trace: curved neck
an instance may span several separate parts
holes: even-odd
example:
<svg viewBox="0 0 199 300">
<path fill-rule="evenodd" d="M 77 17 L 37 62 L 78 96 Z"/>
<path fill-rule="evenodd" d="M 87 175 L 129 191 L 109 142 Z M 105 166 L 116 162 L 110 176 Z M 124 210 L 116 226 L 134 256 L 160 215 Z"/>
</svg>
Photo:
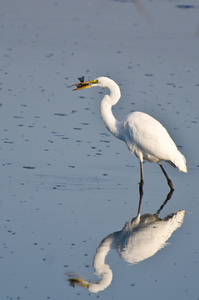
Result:
<svg viewBox="0 0 199 300">
<path fill-rule="evenodd" d="M 111 284 L 113 276 L 112 271 L 109 266 L 110 265 L 105 264 L 105 260 L 108 253 L 110 251 L 113 240 L 113 236 L 111 235 L 110 235 L 102 241 L 97 249 L 93 262 L 93 266 L 97 275 L 102 277 L 99 281 L 93 282 L 89 282 L 89 287 L 88 289 L 92 292 L 96 293 L 105 289 Z"/>
<path fill-rule="evenodd" d="M 114 84 L 116 83 L 112 81 L 112 84 L 108 87 L 110 90 L 110 95 L 105 95 L 101 102 L 101 114 L 104 122 L 108 130 L 115 136 L 120 139 L 122 139 L 120 135 L 120 130 L 121 124 L 114 116 L 112 112 L 112 106 L 114 106 L 119 100 L 121 96 L 120 90 L 117 84 Z"/>
</svg>

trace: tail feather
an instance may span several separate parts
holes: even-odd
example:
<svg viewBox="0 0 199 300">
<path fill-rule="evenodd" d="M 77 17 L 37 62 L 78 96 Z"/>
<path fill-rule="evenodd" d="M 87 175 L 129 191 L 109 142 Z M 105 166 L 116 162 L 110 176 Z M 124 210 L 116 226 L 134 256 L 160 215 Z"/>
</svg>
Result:
<svg viewBox="0 0 199 300">
<path fill-rule="evenodd" d="M 186 159 L 185 158 L 181 153 L 181 152 L 177 150 L 176 155 L 173 157 L 172 162 L 179 170 L 181 172 L 187 173 Z"/>
</svg>

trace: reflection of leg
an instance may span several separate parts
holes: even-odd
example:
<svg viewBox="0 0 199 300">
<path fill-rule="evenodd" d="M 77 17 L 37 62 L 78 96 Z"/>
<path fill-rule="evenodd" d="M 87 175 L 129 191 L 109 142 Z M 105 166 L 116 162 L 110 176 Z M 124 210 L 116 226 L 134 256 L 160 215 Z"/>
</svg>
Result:
<svg viewBox="0 0 199 300">
<path fill-rule="evenodd" d="M 141 185 L 140 183 L 139 190 L 140 198 L 139 199 L 138 214 L 137 215 L 141 214 L 140 213 L 142 203 L 143 193 L 143 184 Z"/>
<path fill-rule="evenodd" d="M 160 212 L 171 198 L 173 194 L 174 190 L 170 190 L 170 191 L 167 196 L 165 200 L 159 209 L 159 210 L 154 214 L 158 216 Z"/>
<path fill-rule="evenodd" d="M 161 163 L 159 161 L 158 163 L 161 169 L 167 180 L 169 186 L 172 192 L 173 190 L 174 192 L 174 188 L 172 182 L 168 176 Z"/>
</svg>

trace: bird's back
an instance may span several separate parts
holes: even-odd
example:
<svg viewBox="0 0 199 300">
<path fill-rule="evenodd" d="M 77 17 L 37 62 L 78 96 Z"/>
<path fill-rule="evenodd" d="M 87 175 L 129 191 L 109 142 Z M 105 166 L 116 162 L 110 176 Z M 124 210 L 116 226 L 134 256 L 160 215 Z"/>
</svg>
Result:
<svg viewBox="0 0 199 300">
<path fill-rule="evenodd" d="M 178 150 L 175 144 L 168 133 L 166 129 L 155 119 L 149 115 L 141 112 L 133 112 L 127 116 L 127 117 L 123 122 L 123 129 L 125 133 L 125 140 L 131 152 L 135 152 L 136 156 L 142 161 L 143 159 L 152 162 L 159 162 L 163 160 L 167 161 L 174 165 L 181 171 L 186 172 L 187 170 L 186 165 L 186 161 L 184 157 Z"/>
</svg>

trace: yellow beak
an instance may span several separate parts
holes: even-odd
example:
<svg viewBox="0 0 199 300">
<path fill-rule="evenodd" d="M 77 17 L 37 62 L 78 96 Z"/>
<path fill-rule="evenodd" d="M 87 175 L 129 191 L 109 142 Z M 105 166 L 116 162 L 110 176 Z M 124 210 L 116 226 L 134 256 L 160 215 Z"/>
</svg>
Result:
<svg viewBox="0 0 199 300">
<path fill-rule="evenodd" d="M 89 288 L 89 283 L 79 278 L 70 278 L 69 280 L 70 284 L 74 287 L 77 285 L 78 286 L 83 287 L 87 289 Z"/>
<path fill-rule="evenodd" d="M 80 90 L 80 89 L 89 88 L 94 84 L 98 82 L 97 80 L 89 80 L 91 81 L 81 82 L 73 85 L 71 86 L 76 86 L 76 89 L 73 89 L 73 91 Z"/>
</svg>

